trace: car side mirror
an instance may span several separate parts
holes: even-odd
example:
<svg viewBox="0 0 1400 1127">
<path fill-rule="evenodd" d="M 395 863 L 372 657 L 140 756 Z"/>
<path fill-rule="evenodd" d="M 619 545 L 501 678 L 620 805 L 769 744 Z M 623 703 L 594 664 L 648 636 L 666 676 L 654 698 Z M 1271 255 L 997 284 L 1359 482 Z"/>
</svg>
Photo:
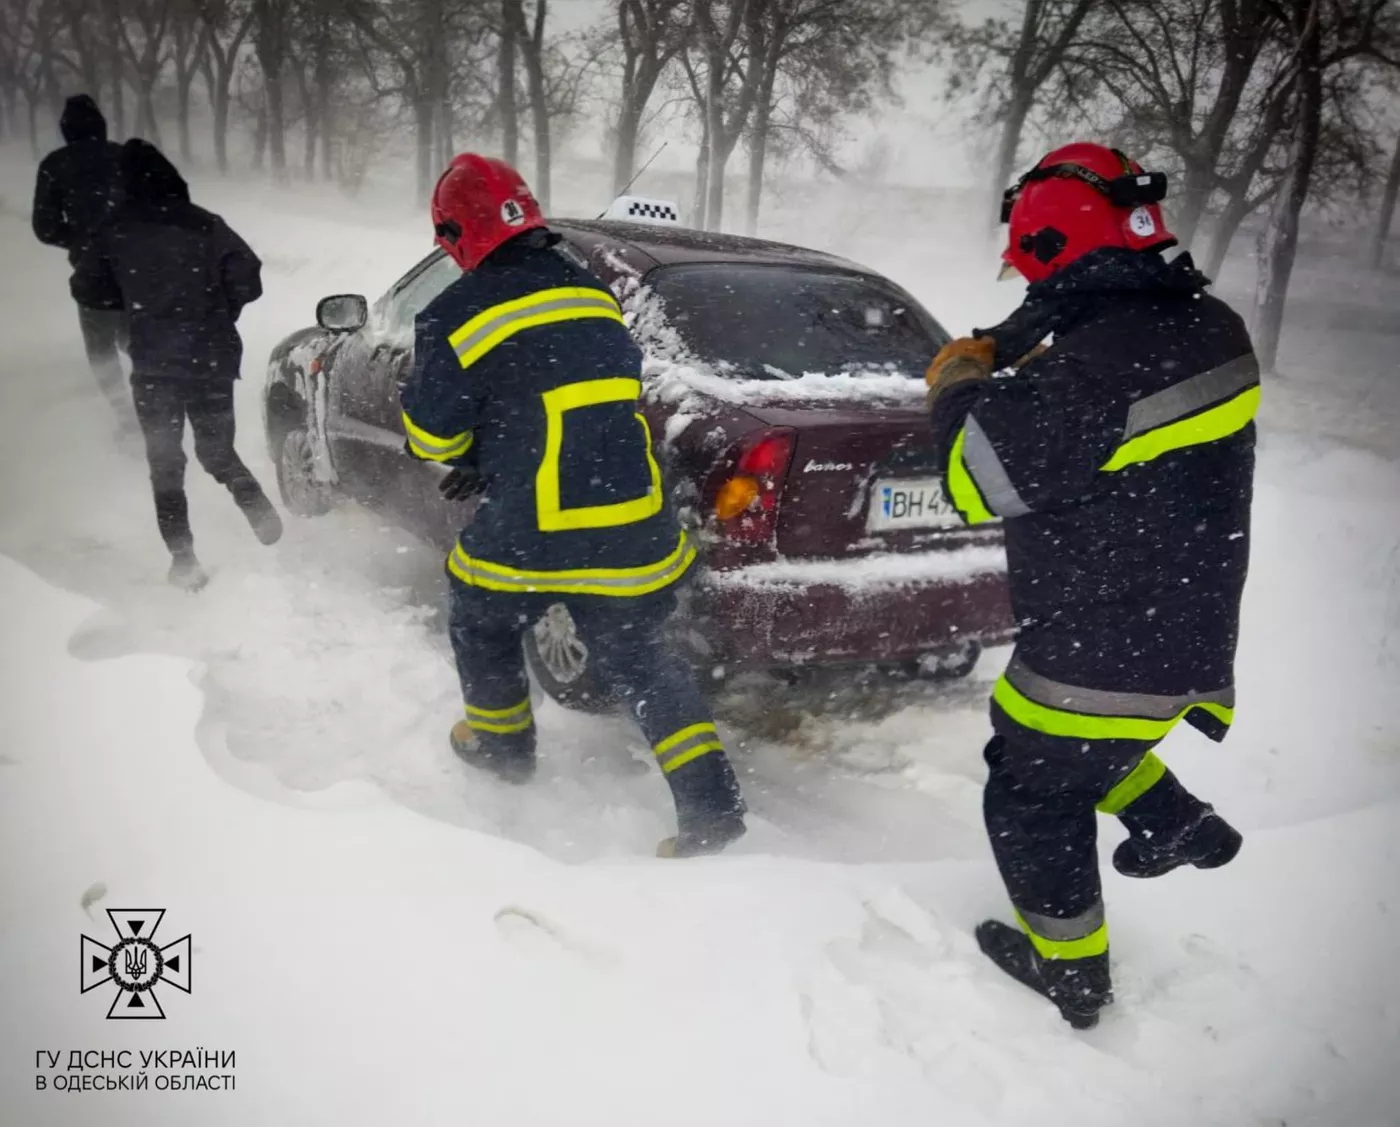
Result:
<svg viewBox="0 0 1400 1127">
<path fill-rule="evenodd" d="M 318 303 L 316 314 L 317 322 L 320 327 L 332 332 L 354 332 L 364 327 L 368 319 L 368 304 L 365 296 L 353 294 L 326 297 Z"/>
</svg>

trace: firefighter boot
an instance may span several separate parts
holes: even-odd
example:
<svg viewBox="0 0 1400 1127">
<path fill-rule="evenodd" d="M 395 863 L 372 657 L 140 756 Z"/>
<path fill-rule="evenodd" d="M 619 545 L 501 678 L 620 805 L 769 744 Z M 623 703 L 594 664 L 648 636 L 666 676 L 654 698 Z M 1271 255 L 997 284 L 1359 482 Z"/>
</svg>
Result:
<svg viewBox="0 0 1400 1127">
<path fill-rule="evenodd" d="M 168 575 L 168 582 L 179 589 L 192 593 L 199 591 L 208 583 L 208 577 L 195 555 L 191 547 L 173 553 L 171 566 Z"/>
<path fill-rule="evenodd" d="M 677 836 L 665 839 L 657 846 L 657 857 L 680 858 L 717 853 L 744 834 L 746 829 L 743 819 L 746 809 L 733 768 L 723 750 L 715 750 L 700 756 L 665 776 L 671 786 L 677 812 L 678 830 Z"/>
<path fill-rule="evenodd" d="M 1107 953 L 1074 959 L 1045 959 L 1037 952 L 1029 939 L 1022 931 L 996 920 L 988 920 L 977 926 L 975 933 L 980 950 L 1012 978 L 1050 1000 L 1069 1024 L 1077 1030 L 1087 1030 L 1098 1024 L 1100 1010 L 1113 1001 Z"/>
<path fill-rule="evenodd" d="M 529 782 L 534 776 L 536 765 L 533 726 L 523 732 L 507 734 L 481 733 L 472 729 L 466 719 L 456 723 L 450 732 L 450 742 L 453 750 L 464 762 L 474 767 L 486 770 L 505 782 L 518 785 Z"/>
<path fill-rule="evenodd" d="M 237 478 L 228 485 L 237 505 L 248 521 L 259 541 L 266 546 L 274 544 L 282 537 L 283 525 L 279 515 L 257 481 L 251 476 Z"/>
<path fill-rule="evenodd" d="M 1118 846 L 1113 855 L 1113 865 L 1121 874 L 1136 878 L 1149 878 L 1163 875 L 1183 865 L 1190 864 L 1202 869 L 1219 868 L 1234 859 L 1242 846 L 1242 835 L 1208 806 L 1204 806 L 1200 815 L 1175 834 L 1152 837 L 1130 829 L 1130 836 Z"/>
</svg>

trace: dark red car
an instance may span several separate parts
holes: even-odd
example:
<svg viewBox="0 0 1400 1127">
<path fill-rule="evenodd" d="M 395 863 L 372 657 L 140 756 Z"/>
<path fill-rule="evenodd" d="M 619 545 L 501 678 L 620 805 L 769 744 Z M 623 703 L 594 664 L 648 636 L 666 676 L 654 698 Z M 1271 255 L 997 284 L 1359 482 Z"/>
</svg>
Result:
<svg viewBox="0 0 1400 1127">
<path fill-rule="evenodd" d="M 644 407 L 678 514 L 702 544 L 703 566 L 683 593 L 676 638 L 709 670 L 880 664 L 947 676 L 969 672 L 982 646 L 1011 636 L 999 531 L 965 529 L 946 505 L 928 443 L 921 373 L 948 335 L 918 302 L 886 278 L 831 255 L 757 240 L 617 221 L 564 221 L 550 224 L 565 239 L 560 248 L 610 283 L 647 355 Z M 453 262 L 436 251 L 423 259 L 370 308 L 358 295 L 327 298 L 318 309 L 318 326 L 288 336 L 271 354 L 264 399 L 266 435 L 285 505 L 295 514 L 318 515 L 341 495 L 374 507 L 445 552 L 471 515 L 471 503 L 444 502 L 437 489 L 444 470 L 406 456 L 396 391 L 411 361 L 414 316 L 458 274 Z M 527 657 L 544 689 L 564 703 L 588 707 L 600 702 L 589 680 L 586 648 L 561 605 L 526 635 Z"/>
</svg>

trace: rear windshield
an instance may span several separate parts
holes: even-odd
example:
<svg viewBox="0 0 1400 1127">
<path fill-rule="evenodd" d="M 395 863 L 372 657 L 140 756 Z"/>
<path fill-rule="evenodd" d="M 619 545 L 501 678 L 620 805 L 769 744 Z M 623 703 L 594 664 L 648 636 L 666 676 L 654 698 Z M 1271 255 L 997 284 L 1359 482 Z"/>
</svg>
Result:
<svg viewBox="0 0 1400 1127">
<path fill-rule="evenodd" d="M 735 378 L 797 378 L 806 373 L 831 373 L 874 369 L 920 377 L 947 335 L 923 309 L 895 287 L 882 285 L 873 279 L 783 266 L 716 263 L 665 267 L 650 272 L 645 281 L 664 304 L 665 318 L 695 355 Z"/>
</svg>

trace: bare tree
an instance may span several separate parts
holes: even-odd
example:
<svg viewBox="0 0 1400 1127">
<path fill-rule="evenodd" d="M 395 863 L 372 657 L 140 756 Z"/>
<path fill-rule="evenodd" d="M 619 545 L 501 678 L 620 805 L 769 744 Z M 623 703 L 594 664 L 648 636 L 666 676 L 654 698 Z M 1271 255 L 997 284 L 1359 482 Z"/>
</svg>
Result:
<svg viewBox="0 0 1400 1127">
<path fill-rule="evenodd" d="M 1382 196 L 1370 249 L 1370 263 L 1373 268 L 1380 268 L 1384 262 L 1386 248 L 1396 206 L 1397 197 L 1400 193 L 1400 137 L 1397 137 Z"/>
<path fill-rule="evenodd" d="M 999 208 L 1000 195 L 1014 174 L 1022 136 L 1041 92 L 1056 72 L 1065 65 L 1067 53 L 1075 46 L 1086 18 L 1103 0 L 1023 0 L 1019 20 L 989 19 L 971 28 L 950 20 L 941 25 L 939 50 L 949 67 L 948 97 L 961 97 L 985 78 L 983 118 L 1000 126 L 990 188 Z"/>
<path fill-rule="evenodd" d="M 28 132 L 32 154 L 39 156 L 38 110 L 46 94 L 46 86 L 52 73 L 50 57 L 59 27 L 60 12 L 56 0 L 12 0 L 0 17 L 0 35 L 3 39 L 6 67 L 15 89 L 26 103 Z"/>
<path fill-rule="evenodd" d="M 499 34 L 498 73 L 498 97 L 496 109 L 501 125 L 503 159 L 513 167 L 519 164 L 519 124 L 516 91 L 517 26 L 523 22 L 523 14 L 519 11 L 522 0 L 502 0 Z"/>
<path fill-rule="evenodd" d="M 689 26 L 685 0 L 615 0 L 616 32 L 623 63 L 620 99 L 614 131 L 613 192 L 619 195 L 632 178 L 636 163 L 636 152 L 643 117 L 663 73 L 684 47 Z"/>
<path fill-rule="evenodd" d="M 188 162 L 192 160 L 190 119 L 192 86 L 196 75 L 201 68 L 208 46 L 209 28 L 200 18 L 192 0 L 177 0 L 172 22 L 173 38 L 172 58 L 174 63 L 177 100 L 177 124 L 180 154 L 183 161 Z"/>
<path fill-rule="evenodd" d="M 201 62 L 213 120 L 213 138 L 217 167 L 221 173 L 228 173 L 228 137 L 233 81 L 239 59 L 252 26 L 254 11 L 250 0 L 199 0 L 199 10 L 206 29 L 206 50 Z"/>
<path fill-rule="evenodd" d="M 121 47 L 137 99 L 137 132 L 156 144 L 160 144 L 159 128 L 154 106 L 154 91 L 165 67 L 167 39 L 172 20 L 173 0 L 123 0 L 125 17 L 120 24 Z"/>
<path fill-rule="evenodd" d="M 285 87 L 284 83 L 290 50 L 290 18 L 293 0 L 252 0 L 254 50 L 262 73 L 266 115 L 267 145 L 274 179 L 283 183 L 287 177 Z"/>
<path fill-rule="evenodd" d="M 507 0 L 504 10 L 506 22 L 503 35 L 514 39 L 525 67 L 532 118 L 532 135 L 537 168 L 532 189 L 546 213 L 550 207 L 551 169 L 552 158 L 550 120 L 545 74 L 545 29 L 548 11 L 548 0 L 533 0 L 533 10 L 528 20 L 524 0 Z"/>
<path fill-rule="evenodd" d="M 694 209 L 696 225 L 709 230 L 722 230 L 725 174 L 727 163 L 746 127 L 760 91 L 764 56 L 767 49 L 764 13 L 771 0 L 691 0 L 695 45 L 681 57 L 702 119 L 702 147 L 697 169 L 697 196 Z"/>
</svg>

